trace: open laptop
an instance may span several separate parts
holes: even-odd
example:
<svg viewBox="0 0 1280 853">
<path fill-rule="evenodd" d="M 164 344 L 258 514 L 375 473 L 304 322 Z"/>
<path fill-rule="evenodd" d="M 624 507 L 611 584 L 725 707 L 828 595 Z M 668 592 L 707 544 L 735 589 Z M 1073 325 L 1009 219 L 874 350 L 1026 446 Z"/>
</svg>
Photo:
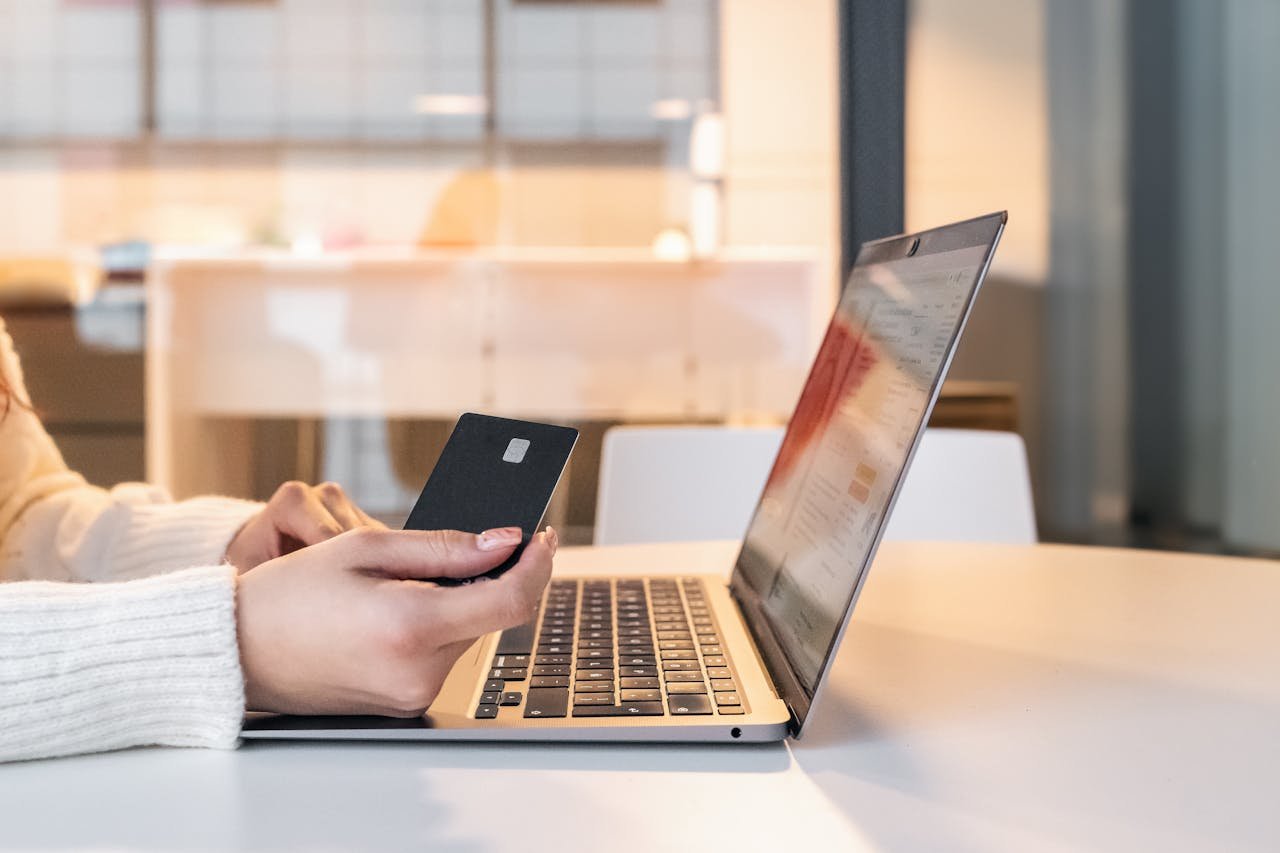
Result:
<svg viewBox="0 0 1280 853">
<path fill-rule="evenodd" d="M 335 739 L 761 742 L 800 735 L 824 684 L 906 472 L 1007 219 L 1001 212 L 945 227 L 863 245 L 794 412 L 727 586 L 721 576 L 575 578 L 553 577 L 534 623 L 479 639 L 458 661 L 426 716 L 416 719 L 250 715 L 243 733 L 246 738 Z"/>
</svg>

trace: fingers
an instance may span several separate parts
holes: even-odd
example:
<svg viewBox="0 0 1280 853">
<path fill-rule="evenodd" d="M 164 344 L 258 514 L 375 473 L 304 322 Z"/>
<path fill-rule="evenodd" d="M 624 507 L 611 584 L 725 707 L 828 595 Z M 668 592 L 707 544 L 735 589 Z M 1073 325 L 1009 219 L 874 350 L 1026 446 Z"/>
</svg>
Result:
<svg viewBox="0 0 1280 853">
<path fill-rule="evenodd" d="M 520 528 L 503 528 L 476 535 L 458 531 L 389 531 L 366 527 L 351 531 L 326 543 L 325 547 L 334 550 L 333 559 L 344 568 L 372 570 L 389 577 L 405 580 L 423 580 L 441 577 L 470 577 L 495 567 L 508 557 L 521 540 Z"/>
<path fill-rule="evenodd" d="M 266 506 L 265 512 L 271 523 L 276 529 L 297 540 L 303 545 L 310 545 L 327 540 L 341 533 L 343 528 L 313 490 L 302 483 L 294 481 L 283 484 L 276 492 Z"/>
<path fill-rule="evenodd" d="M 365 526 L 383 526 L 359 509 L 338 484 L 331 482 L 325 482 L 314 488 L 314 493 L 343 531 Z"/>
<path fill-rule="evenodd" d="M 496 579 L 455 588 L 428 588 L 424 591 L 431 597 L 435 611 L 434 620 L 438 635 L 443 642 L 456 642 L 522 624 L 532 619 L 551 575 L 554 543 L 545 532 L 536 535 L 525 549 L 516 565 Z"/>
</svg>

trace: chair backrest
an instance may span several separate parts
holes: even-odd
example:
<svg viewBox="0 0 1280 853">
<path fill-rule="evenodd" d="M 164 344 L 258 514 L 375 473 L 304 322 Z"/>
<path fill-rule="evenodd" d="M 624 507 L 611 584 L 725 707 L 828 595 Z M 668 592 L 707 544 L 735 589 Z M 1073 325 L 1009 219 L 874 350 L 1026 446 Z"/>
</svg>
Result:
<svg viewBox="0 0 1280 853">
<path fill-rule="evenodd" d="M 718 426 L 644 427 L 621 426 L 609 429 L 604 436 L 594 538 L 596 544 L 735 539 L 743 537 L 785 431 L 780 427 L 722 427 Z"/>
<path fill-rule="evenodd" d="M 612 544 L 742 538 L 784 435 L 783 428 L 693 427 L 623 427 L 610 428 L 604 438 L 594 540 L 596 544 Z M 903 540 L 968 541 L 1031 543 L 1036 541 L 1034 510 L 1025 449 L 1017 434 L 984 431 L 928 429 L 923 438 L 889 524 L 885 538 Z"/>
<path fill-rule="evenodd" d="M 1038 540 L 1026 451 L 1021 437 L 1014 433 L 976 430 L 926 429 L 891 517 L 884 538 L 895 540 L 962 541 L 1030 544 Z"/>
</svg>

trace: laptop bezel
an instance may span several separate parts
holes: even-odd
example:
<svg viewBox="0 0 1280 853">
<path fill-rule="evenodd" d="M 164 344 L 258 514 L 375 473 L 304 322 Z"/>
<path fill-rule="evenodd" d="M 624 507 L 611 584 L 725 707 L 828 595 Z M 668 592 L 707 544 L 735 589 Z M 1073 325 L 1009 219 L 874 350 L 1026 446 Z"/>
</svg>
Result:
<svg viewBox="0 0 1280 853">
<path fill-rule="evenodd" d="M 749 535 L 744 536 L 730 581 L 730 592 L 758 648 L 762 662 L 791 713 L 790 735 L 799 738 L 814 706 L 828 682 L 833 662 L 850 624 L 853 612 L 884 534 L 887 524 L 937 400 L 1007 221 L 1007 210 L 924 231 L 889 237 L 863 244 L 841 295 L 852 285 L 853 271 L 870 264 L 913 257 L 924 257 L 942 252 L 986 246 L 986 252 L 940 369 L 934 381 L 904 462 L 895 481 L 840 624 L 826 653 L 811 695 L 797 675 L 765 612 L 759 595 L 745 578 L 742 561 Z M 814 374 L 811 369 L 805 388 Z"/>
</svg>

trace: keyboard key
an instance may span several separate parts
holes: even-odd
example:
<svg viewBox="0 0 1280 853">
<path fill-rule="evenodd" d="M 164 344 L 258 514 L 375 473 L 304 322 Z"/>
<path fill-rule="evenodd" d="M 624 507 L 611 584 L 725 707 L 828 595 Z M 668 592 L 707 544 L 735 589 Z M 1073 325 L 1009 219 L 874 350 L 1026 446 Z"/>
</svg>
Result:
<svg viewBox="0 0 1280 853">
<path fill-rule="evenodd" d="M 721 715 L 742 715 L 745 713 L 743 708 L 740 706 L 717 706 L 717 712 Z"/>
<path fill-rule="evenodd" d="M 713 691 L 718 692 L 732 692 L 736 691 L 736 686 L 733 680 L 729 679 L 715 679 L 711 683 Z"/>
<path fill-rule="evenodd" d="M 563 655 L 542 655 L 536 656 L 534 661 L 535 665 L 552 665 L 569 664 L 573 658 L 569 655 L 565 654 Z"/>
<path fill-rule="evenodd" d="M 614 699 L 612 693 L 606 693 L 602 692 L 594 693 L 576 693 L 574 697 L 574 706 L 591 705 L 614 705 Z"/>
<path fill-rule="evenodd" d="M 497 704 L 500 699 L 500 692 L 496 691 L 491 691 L 487 692 L 483 692 L 480 698 L 480 704 Z"/>
<path fill-rule="evenodd" d="M 533 675 L 538 676 L 570 675 L 570 665 L 540 665 L 533 668 Z"/>
<path fill-rule="evenodd" d="M 484 681 L 483 690 L 485 692 L 502 691 L 505 687 L 505 682 L 501 679 L 491 679 Z"/>
<path fill-rule="evenodd" d="M 651 656 L 641 656 L 623 655 L 619 661 L 620 665 L 643 666 L 654 666 L 657 660 Z"/>
<path fill-rule="evenodd" d="M 538 649 L 538 655 L 548 655 L 571 654 L 573 650 L 569 644 L 565 643 L 558 643 L 554 644 L 548 644 L 540 645 Z"/>
<path fill-rule="evenodd" d="M 713 695 L 717 705 L 740 705 L 741 701 L 738 693 L 734 692 L 718 692 Z"/>
<path fill-rule="evenodd" d="M 477 707 L 475 714 L 475 719 L 493 719 L 497 717 L 498 713 L 498 706 L 495 704 L 482 704 Z"/>
<path fill-rule="evenodd" d="M 705 645 L 701 647 L 704 655 L 720 655 L 724 654 L 721 645 Z"/>
<path fill-rule="evenodd" d="M 671 660 L 697 660 L 697 653 L 689 648 L 688 650 L 665 650 L 661 652 L 661 656 L 664 661 Z"/>
<path fill-rule="evenodd" d="M 712 713 L 712 707 L 707 696 L 703 695 L 681 695 L 668 697 L 668 706 L 672 715 L 707 715 Z"/>
<path fill-rule="evenodd" d="M 654 689 L 631 689 L 621 691 L 620 696 L 621 700 L 625 702 L 630 701 L 660 701 L 662 697 L 661 691 Z"/>
<path fill-rule="evenodd" d="M 585 640 L 580 640 L 578 644 L 578 649 L 612 649 L 613 645 L 612 640 L 594 640 L 589 639 Z"/>
<path fill-rule="evenodd" d="M 615 672 L 611 669 L 592 669 L 590 670 L 577 670 L 575 678 L 580 683 L 594 681 L 613 681 Z"/>
<path fill-rule="evenodd" d="M 517 690 L 501 693 L 500 704 L 504 706 L 518 706 L 523 698 L 523 694 Z"/>
<path fill-rule="evenodd" d="M 709 667 L 722 667 L 727 666 L 727 658 L 723 656 L 717 655 L 704 657 L 704 664 Z"/>
<path fill-rule="evenodd" d="M 712 645 L 718 645 L 720 641 L 718 636 L 714 634 L 698 634 L 698 643 L 703 646 Z"/>
<path fill-rule="evenodd" d="M 726 667 L 709 667 L 707 671 L 708 676 L 712 679 L 727 679 L 732 678 L 732 672 Z"/>
<path fill-rule="evenodd" d="M 568 676 L 535 676 L 530 682 L 530 688 L 567 688 L 569 684 L 569 680 Z M 531 694 L 535 691 L 531 690 Z"/>
<path fill-rule="evenodd" d="M 491 667 L 499 668 L 512 667 L 527 667 L 529 663 L 529 655 L 524 654 L 520 655 L 500 655 L 496 656 L 491 664 Z"/>
<path fill-rule="evenodd" d="M 700 671 L 700 664 L 695 660 L 663 660 L 663 671 Z"/>
<path fill-rule="evenodd" d="M 622 666 L 619 670 L 620 675 L 626 677 L 658 676 L 658 669 L 654 666 Z"/>
<path fill-rule="evenodd" d="M 614 665 L 613 659 L 579 659 L 577 662 L 577 669 L 612 669 Z"/>
<path fill-rule="evenodd" d="M 644 688 L 656 688 L 660 687 L 658 678 L 654 677 L 628 677 L 619 679 L 621 687 L 625 689 Z"/>
<path fill-rule="evenodd" d="M 703 682 L 703 674 L 699 671 L 693 672 L 667 672 L 663 674 L 668 683 L 683 682 Z"/>
<path fill-rule="evenodd" d="M 579 659 L 610 659 L 614 656 L 611 648 L 594 648 L 579 650 L 578 655 Z"/>
<path fill-rule="evenodd" d="M 660 716 L 664 714 L 662 702 L 657 701 L 625 702 L 615 706 L 588 706 L 574 707 L 573 716 L 578 717 Z"/>
<path fill-rule="evenodd" d="M 568 689 L 530 689 L 524 712 L 524 718 L 544 718 L 565 717 L 568 709 L 569 693 Z"/>
<path fill-rule="evenodd" d="M 613 681 L 588 682 L 580 682 L 575 685 L 575 691 L 580 693 L 591 692 L 612 692 Z"/>
<path fill-rule="evenodd" d="M 672 695 L 703 694 L 707 693 L 705 684 L 701 682 L 683 682 L 681 683 L 669 683 L 667 686 L 667 694 Z"/>
<path fill-rule="evenodd" d="M 652 641 L 646 637 L 625 637 L 618 640 L 619 646 L 626 647 L 633 647 L 644 646 L 651 647 Z"/>
<path fill-rule="evenodd" d="M 693 650 L 693 645 L 691 641 L 687 640 L 667 640 L 658 642 L 660 650 Z"/>
<path fill-rule="evenodd" d="M 555 637 L 562 637 L 571 636 L 574 632 L 573 626 L 547 626 L 542 629 L 542 638 Z"/>
<path fill-rule="evenodd" d="M 659 630 L 657 637 L 660 641 L 665 640 L 686 640 L 691 639 L 691 634 L 686 631 L 669 631 Z"/>
<path fill-rule="evenodd" d="M 531 622 L 505 630 L 500 636 L 496 650 L 496 654 L 502 655 L 513 654 L 528 654 L 532 649 L 534 634 L 534 624 Z"/>
<path fill-rule="evenodd" d="M 527 677 L 527 668 L 521 667 L 516 668 L 495 668 L 490 670 L 489 678 L 494 679 L 501 679 L 507 681 L 524 681 Z"/>
</svg>

